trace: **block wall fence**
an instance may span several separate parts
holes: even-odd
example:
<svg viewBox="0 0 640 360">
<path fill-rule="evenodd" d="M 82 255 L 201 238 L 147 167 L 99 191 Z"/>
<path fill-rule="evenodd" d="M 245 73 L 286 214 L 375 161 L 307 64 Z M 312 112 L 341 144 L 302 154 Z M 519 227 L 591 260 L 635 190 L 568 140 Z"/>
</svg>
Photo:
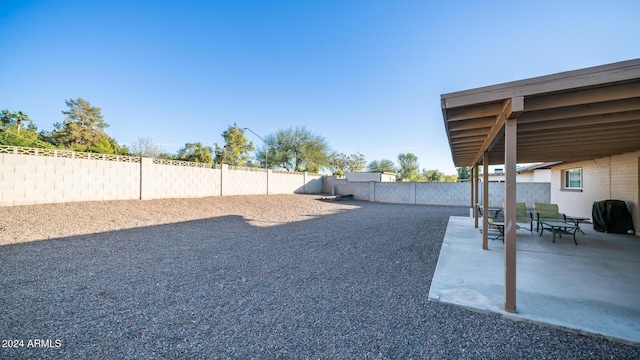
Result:
<svg viewBox="0 0 640 360">
<path fill-rule="evenodd" d="M 355 199 L 369 201 L 406 204 L 469 206 L 470 202 L 471 186 L 469 182 L 446 182 L 438 183 L 416 182 L 397 182 L 393 183 L 373 182 L 350 182 L 344 179 L 333 176 L 325 176 L 324 183 L 324 192 L 329 193 L 334 192 L 338 195 L 344 195 L 353 194 Z M 517 184 L 516 191 L 517 201 L 526 203 L 530 209 L 534 203 L 550 203 L 550 183 L 530 183 L 522 182 Z M 489 207 L 502 207 L 504 200 L 504 182 L 489 182 Z M 480 184 L 479 202 L 482 200 L 482 184 Z"/>
<path fill-rule="evenodd" d="M 7 206 L 79 201 L 90 201 L 202 197 L 236 195 L 259 195 L 268 194 L 321 193 L 331 193 L 335 188 L 336 194 L 352 194 L 358 200 L 405 204 L 468 206 L 470 201 L 470 183 L 350 182 L 333 176 L 272 170 L 218 165 L 214 168 L 207 164 L 170 160 L 87 153 L 59 150 L 0 146 L 0 206 Z M 531 206 L 533 202 L 550 203 L 550 183 L 517 183 L 517 199 Z M 504 183 L 489 183 L 490 193 L 489 206 L 502 207 L 504 194 Z"/>
<path fill-rule="evenodd" d="M 175 198 L 239 195 L 256 195 L 267 194 L 267 186 L 269 194 L 322 193 L 322 176 L 317 174 L 299 173 L 219 165 L 213 168 L 208 164 L 159 159 L 75 152 L 62 150 L 26 148 L 0 145 L 0 206 L 26 205 L 59 202 Z"/>
</svg>

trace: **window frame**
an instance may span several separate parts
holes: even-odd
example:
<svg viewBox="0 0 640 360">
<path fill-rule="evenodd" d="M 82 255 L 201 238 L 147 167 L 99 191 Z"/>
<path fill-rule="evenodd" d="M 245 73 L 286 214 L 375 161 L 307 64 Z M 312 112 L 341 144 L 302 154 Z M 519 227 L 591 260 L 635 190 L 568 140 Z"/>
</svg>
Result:
<svg viewBox="0 0 640 360">
<path fill-rule="evenodd" d="M 582 191 L 584 186 L 583 179 L 583 168 L 571 168 L 562 170 L 562 190 L 573 191 Z M 571 174 L 576 172 L 576 170 L 579 174 L 579 182 L 578 186 L 571 186 L 572 181 L 574 182 L 577 180 L 571 178 Z"/>
</svg>

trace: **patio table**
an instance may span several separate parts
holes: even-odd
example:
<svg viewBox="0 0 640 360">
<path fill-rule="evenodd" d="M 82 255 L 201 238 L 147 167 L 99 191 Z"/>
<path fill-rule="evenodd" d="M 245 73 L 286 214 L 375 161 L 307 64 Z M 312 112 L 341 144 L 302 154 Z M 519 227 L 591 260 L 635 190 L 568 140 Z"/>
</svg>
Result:
<svg viewBox="0 0 640 360">
<path fill-rule="evenodd" d="M 557 233 L 561 237 L 562 234 L 572 235 L 575 244 L 578 245 L 575 237 L 575 233 L 578 229 L 578 226 L 570 223 L 559 221 L 546 221 L 540 220 L 541 226 L 540 236 L 542 236 L 544 230 L 550 230 L 553 234 L 553 242 L 555 243 L 556 235 Z"/>
<path fill-rule="evenodd" d="M 491 217 L 495 219 L 497 218 L 501 218 L 501 216 L 500 215 L 503 210 L 502 208 L 489 208 L 488 210 Z"/>
<path fill-rule="evenodd" d="M 584 222 L 589 220 L 589 218 L 583 217 L 571 216 L 565 215 L 565 219 L 572 222 L 576 227 L 576 231 L 578 231 L 583 234 L 585 234 L 580 228 L 580 223 Z"/>
</svg>

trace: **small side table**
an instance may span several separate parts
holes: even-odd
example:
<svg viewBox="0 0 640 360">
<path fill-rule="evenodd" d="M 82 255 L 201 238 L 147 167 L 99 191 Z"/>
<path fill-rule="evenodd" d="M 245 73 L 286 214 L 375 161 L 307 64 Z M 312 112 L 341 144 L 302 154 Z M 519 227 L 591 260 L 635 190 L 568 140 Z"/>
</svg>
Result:
<svg viewBox="0 0 640 360">
<path fill-rule="evenodd" d="M 576 227 L 576 231 L 578 231 L 583 234 L 585 234 L 580 228 L 580 223 L 590 220 L 588 219 L 590 218 L 571 216 L 565 216 L 565 219 L 568 221 L 572 222 Z"/>
</svg>

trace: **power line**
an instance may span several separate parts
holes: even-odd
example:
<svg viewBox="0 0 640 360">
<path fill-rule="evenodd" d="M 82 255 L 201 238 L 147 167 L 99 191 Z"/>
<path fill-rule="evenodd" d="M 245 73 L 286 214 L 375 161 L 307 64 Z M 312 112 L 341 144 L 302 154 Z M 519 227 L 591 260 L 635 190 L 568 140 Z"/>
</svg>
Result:
<svg viewBox="0 0 640 360">
<path fill-rule="evenodd" d="M 1 128 L 0 131 L 7 133 L 25 140 L 33 144 L 46 145 L 46 146 L 55 147 L 51 144 L 37 139 L 29 139 L 22 136 L 5 128 Z"/>
</svg>

